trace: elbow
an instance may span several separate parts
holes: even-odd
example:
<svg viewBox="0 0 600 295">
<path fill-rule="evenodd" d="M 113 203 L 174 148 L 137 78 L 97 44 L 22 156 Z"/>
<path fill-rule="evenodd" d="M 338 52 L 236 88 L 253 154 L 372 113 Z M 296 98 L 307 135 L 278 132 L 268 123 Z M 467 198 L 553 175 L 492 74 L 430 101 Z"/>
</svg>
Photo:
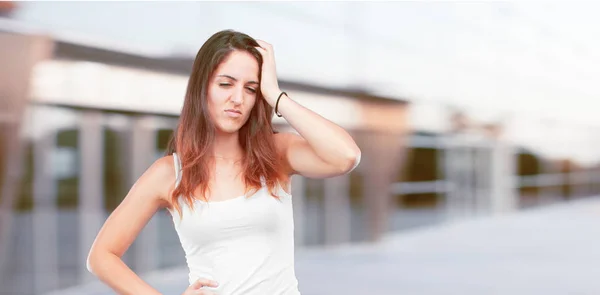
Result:
<svg viewBox="0 0 600 295">
<path fill-rule="evenodd" d="M 97 250 L 91 250 L 88 255 L 85 264 L 86 262 L 86 269 L 92 274 L 96 276 L 98 276 L 98 270 L 99 272 L 99 268 L 103 267 L 100 264 L 106 261 L 106 255 L 104 255 L 96 249 Z"/>
<path fill-rule="evenodd" d="M 341 171 L 343 174 L 347 174 L 353 171 L 360 164 L 361 158 L 361 153 L 360 148 L 356 147 L 350 152 L 349 153 L 348 152 L 343 165 L 341 165 Z"/>
<path fill-rule="evenodd" d="M 89 272 L 95 275 L 94 269 L 95 265 L 95 260 L 92 252 L 91 251 L 88 255 L 88 256 L 85 263 L 86 263 L 86 268 L 88 271 Z"/>
<path fill-rule="evenodd" d="M 95 275 L 95 274 L 93 270 L 92 264 L 90 262 L 89 257 L 86 261 L 86 268 L 89 273 L 90 271 L 90 273 Z"/>
</svg>

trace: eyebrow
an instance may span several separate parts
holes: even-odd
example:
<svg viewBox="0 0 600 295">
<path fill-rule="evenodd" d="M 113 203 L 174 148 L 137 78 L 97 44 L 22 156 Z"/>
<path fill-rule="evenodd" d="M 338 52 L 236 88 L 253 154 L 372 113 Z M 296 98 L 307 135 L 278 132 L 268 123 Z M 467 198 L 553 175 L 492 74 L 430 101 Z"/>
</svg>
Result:
<svg viewBox="0 0 600 295">
<path fill-rule="evenodd" d="M 225 77 L 235 81 L 239 81 L 237 79 L 229 75 L 221 74 L 222 75 L 218 75 L 218 77 Z M 259 84 L 258 82 L 254 81 L 249 81 L 248 84 Z"/>
</svg>

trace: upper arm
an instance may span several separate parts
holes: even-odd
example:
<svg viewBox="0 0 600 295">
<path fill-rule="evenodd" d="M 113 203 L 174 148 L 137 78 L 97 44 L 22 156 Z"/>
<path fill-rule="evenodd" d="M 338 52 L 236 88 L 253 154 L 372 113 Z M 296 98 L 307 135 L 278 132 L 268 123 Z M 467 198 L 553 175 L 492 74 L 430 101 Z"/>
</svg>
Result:
<svg viewBox="0 0 600 295">
<path fill-rule="evenodd" d="M 99 252 L 109 252 L 121 257 L 126 251 L 141 231 L 156 212 L 160 209 L 168 206 L 168 195 L 171 190 L 175 180 L 175 174 L 173 164 L 172 156 L 168 156 L 160 159 L 153 163 L 134 184 L 123 200 L 110 215 L 99 232 L 90 252 L 90 256 Z"/>
<path fill-rule="evenodd" d="M 276 134 L 276 144 L 281 157 L 285 162 L 288 174 L 297 174 L 311 178 L 327 178 L 346 174 L 355 168 L 356 159 L 350 159 L 341 165 L 336 165 L 328 163 L 318 156 L 313 149 L 305 139 L 299 135 L 292 133 L 285 132 Z"/>
</svg>

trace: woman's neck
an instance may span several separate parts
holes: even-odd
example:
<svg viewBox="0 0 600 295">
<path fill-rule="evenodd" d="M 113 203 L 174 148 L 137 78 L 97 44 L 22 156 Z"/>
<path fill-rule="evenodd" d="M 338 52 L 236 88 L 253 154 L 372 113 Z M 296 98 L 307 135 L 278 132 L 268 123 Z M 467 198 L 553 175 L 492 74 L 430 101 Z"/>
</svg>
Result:
<svg viewBox="0 0 600 295">
<path fill-rule="evenodd" d="M 212 150 L 212 156 L 219 159 L 224 159 L 234 161 L 238 161 L 243 158 L 243 151 L 239 141 L 238 133 L 234 133 L 232 134 L 217 134 L 213 143 Z"/>
</svg>

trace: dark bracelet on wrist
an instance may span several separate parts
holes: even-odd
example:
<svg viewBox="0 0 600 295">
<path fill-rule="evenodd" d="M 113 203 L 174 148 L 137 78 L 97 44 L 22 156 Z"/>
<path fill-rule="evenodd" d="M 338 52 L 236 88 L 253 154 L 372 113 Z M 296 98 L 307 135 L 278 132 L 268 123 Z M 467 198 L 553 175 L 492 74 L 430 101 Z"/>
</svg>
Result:
<svg viewBox="0 0 600 295">
<path fill-rule="evenodd" d="M 278 117 L 282 117 L 282 116 L 278 111 L 278 105 L 281 98 L 284 94 L 287 96 L 287 93 L 285 92 L 281 92 L 277 99 L 275 107 L 275 113 Z"/>
</svg>

